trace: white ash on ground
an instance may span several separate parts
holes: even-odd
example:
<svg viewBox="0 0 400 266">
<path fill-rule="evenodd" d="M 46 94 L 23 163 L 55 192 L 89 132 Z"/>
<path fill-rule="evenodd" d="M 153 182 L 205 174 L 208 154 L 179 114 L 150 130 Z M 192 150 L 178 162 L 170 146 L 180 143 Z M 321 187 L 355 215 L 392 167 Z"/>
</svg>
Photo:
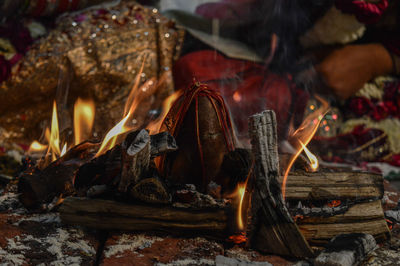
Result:
<svg viewBox="0 0 400 266">
<path fill-rule="evenodd" d="M 58 213 L 30 214 L 19 204 L 17 194 L 12 192 L 7 192 L 0 196 L 0 265 L 36 265 L 40 264 L 49 265 L 85 265 L 93 263 L 95 259 L 98 244 L 96 239 L 85 231 L 79 228 L 62 226 Z"/>
</svg>

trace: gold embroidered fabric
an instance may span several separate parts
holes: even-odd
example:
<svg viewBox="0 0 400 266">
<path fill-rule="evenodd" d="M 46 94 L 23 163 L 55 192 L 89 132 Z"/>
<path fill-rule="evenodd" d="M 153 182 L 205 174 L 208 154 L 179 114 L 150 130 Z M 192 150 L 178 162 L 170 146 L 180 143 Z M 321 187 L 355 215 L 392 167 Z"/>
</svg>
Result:
<svg viewBox="0 0 400 266">
<path fill-rule="evenodd" d="M 137 115 L 137 123 L 139 124 L 148 118 L 149 110 L 159 107 L 163 99 L 173 91 L 172 65 L 178 57 L 183 40 L 183 31 L 176 29 L 173 23 L 159 14 L 157 9 L 146 8 L 132 1 L 123 1 L 114 7 L 92 9 L 79 13 L 65 15 L 58 19 L 57 26 L 47 37 L 35 43 L 25 58 L 13 68 L 13 77 L 0 87 L 0 126 L 8 133 L 3 135 L 10 139 L 28 142 L 39 137 L 51 116 L 52 99 L 57 99 L 61 130 L 71 134 L 71 125 L 73 104 L 78 97 L 94 98 L 96 105 L 95 131 L 100 137 L 122 118 L 126 100 L 144 60 L 144 69 L 140 76 L 141 84 L 150 81 L 162 80 L 155 94 L 148 97 L 142 102 Z"/>
</svg>

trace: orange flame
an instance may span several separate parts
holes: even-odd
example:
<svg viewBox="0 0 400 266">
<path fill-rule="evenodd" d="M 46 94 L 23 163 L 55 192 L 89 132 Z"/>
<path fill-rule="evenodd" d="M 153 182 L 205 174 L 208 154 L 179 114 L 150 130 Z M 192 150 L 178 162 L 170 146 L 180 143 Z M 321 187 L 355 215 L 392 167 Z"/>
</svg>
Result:
<svg viewBox="0 0 400 266">
<path fill-rule="evenodd" d="M 52 160 L 53 161 L 57 159 L 60 155 L 61 154 L 60 149 L 59 126 L 58 128 L 57 110 L 56 103 L 54 100 L 53 105 L 53 109 L 51 127 L 50 135 L 49 146 L 48 152 L 51 152 Z"/>
<path fill-rule="evenodd" d="M 146 81 L 143 85 L 139 86 L 140 77 L 143 70 L 143 65 L 137 76 L 136 82 L 132 88 L 124 108 L 124 113 L 126 113 L 122 120 L 109 131 L 106 135 L 102 143 L 100 148 L 96 154 L 95 157 L 99 156 L 108 150 L 112 149 L 117 143 L 118 136 L 135 128 L 135 125 L 127 125 L 132 121 L 132 117 L 140 103 L 147 97 L 153 95 L 159 86 L 166 79 L 166 75 L 161 77 L 157 83 L 154 77 Z"/>
<path fill-rule="evenodd" d="M 106 151 L 114 147 L 116 143 L 117 137 L 121 134 L 126 132 L 130 129 L 129 128 L 125 126 L 126 122 L 130 116 L 130 111 L 124 118 L 107 133 L 98 151 L 95 156 L 96 157 L 100 156 L 102 154 Z"/>
<path fill-rule="evenodd" d="M 317 171 L 319 166 L 319 162 L 316 156 L 312 153 L 311 152 L 299 139 L 299 142 L 301 145 L 309 160 L 309 164 L 313 172 Z"/>
<path fill-rule="evenodd" d="M 44 145 L 35 140 L 35 141 L 32 142 L 28 150 L 28 153 L 43 152 L 47 149 L 48 146 L 46 145 Z"/>
<path fill-rule="evenodd" d="M 164 100 L 163 104 L 162 111 L 161 115 L 155 120 L 150 123 L 147 127 L 148 131 L 149 129 L 150 134 L 155 134 L 159 133 L 161 125 L 168 113 L 173 103 L 181 96 L 182 92 L 180 91 L 176 91 Z"/>
<path fill-rule="evenodd" d="M 308 116 L 307 116 L 298 129 L 294 132 L 290 134 L 289 139 L 290 143 L 294 144 L 300 142 L 307 146 L 315 134 L 323 117 L 329 110 L 329 103 L 320 97 L 315 95 L 315 98 L 321 102 L 321 107 L 319 108 Z M 303 146 L 297 146 L 296 152 L 291 158 L 289 163 L 285 171 L 282 186 L 282 195 L 285 200 L 286 190 L 287 177 L 294 163 L 300 154 L 303 150 Z"/>
<path fill-rule="evenodd" d="M 90 100 L 86 101 L 82 100 L 83 99 L 78 98 L 74 105 L 74 129 L 75 145 L 79 144 L 86 139 L 90 137 L 93 124 L 94 120 L 95 111 L 95 107 L 94 102 Z"/>
<path fill-rule="evenodd" d="M 238 185 L 238 189 L 237 191 L 240 199 L 238 209 L 237 219 L 238 227 L 239 230 L 243 230 L 244 228 L 244 226 L 242 214 L 242 210 L 244 195 L 245 195 L 247 182 L 246 183 Z"/>
</svg>

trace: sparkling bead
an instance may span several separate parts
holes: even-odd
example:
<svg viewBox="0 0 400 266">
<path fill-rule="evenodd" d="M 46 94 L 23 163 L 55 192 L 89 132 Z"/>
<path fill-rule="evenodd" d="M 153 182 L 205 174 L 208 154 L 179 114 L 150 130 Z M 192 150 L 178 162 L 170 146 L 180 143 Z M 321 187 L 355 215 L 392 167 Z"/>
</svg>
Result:
<svg viewBox="0 0 400 266">
<path fill-rule="evenodd" d="M 170 37 L 170 33 L 165 33 L 165 37 L 168 38 Z"/>
</svg>

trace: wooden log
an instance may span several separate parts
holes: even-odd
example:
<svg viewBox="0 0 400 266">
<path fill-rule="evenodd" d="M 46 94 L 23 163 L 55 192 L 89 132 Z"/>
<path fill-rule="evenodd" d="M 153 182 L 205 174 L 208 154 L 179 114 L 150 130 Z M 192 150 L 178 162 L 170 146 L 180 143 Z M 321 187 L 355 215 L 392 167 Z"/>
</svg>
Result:
<svg viewBox="0 0 400 266">
<path fill-rule="evenodd" d="M 150 163 L 150 137 L 148 131 L 142 129 L 142 130 L 133 132 L 128 134 L 126 138 L 122 144 L 122 168 L 121 175 L 118 186 L 118 190 L 121 192 L 127 192 L 128 185 L 134 185 L 138 183 L 142 176 L 144 172 L 148 170 Z"/>
<path fill-rule="evenodd" d="M 151 135 L 150 138 L 150 149 L 151 157 L 153 158 L 161 155 L 168 152 L 172 152 L 177 150 L 178 148 L 175 139 L 169 132 L 165 131 L 155 135 Z"/>
<path fill-rule="evenodd" d="M 107 200 L 68 197 L 60 208 L 60 217 L 64 223 L 99 229 L 114 230 L 141 231 L 161 231 L 179 235 L 187 233 L 193 234 L 198 233 L 202 235 L 224 239 L 227 233 L 228 216 L 224 209 L 209 209 L 196 210 L 181 208 L 175 208 L 166 206 L 130 204 Z"/>
<path fill-rule="evenodd" d="M 312 244 L 319 245 L 327 243 L 331 239 L 339 234 L 360 233 L 372 234 L 379 241 L 390 238 L 390 231 L 384 218 L 382 205 L 379 199 L 371 202 L 360 203 L 350 207 L 348 211 L 342 214 L 336 215 L 329 217 L 305 217 L 297 220 L 297 224 L 304 237 Z"/>
<path fill-rule="evenodd" d="M 168 204 L 171 200 L 171 196 L 168 192 L 164 183 L 160 179 L 156 177 L 147 178 L 140 181 L 130 190 L 129 195 L 133 198 L 140 200 L 144 202 L 156 204 Z"/>
<path fill-rule="evenodd" d="M 383 197 L 383 179 L 382 175 L 378 174 L 362 172 L 316 172 L 312 173 L 304 172 L 292 172 L 288 177 L 286 187 L 286 200 L 328 200 L 349 199 L 353 200 L 366 199 L 377 199 Z M 279 182 L 282 183 L 283 177 L 279 177 Z"/>
<path fill-rule="evenodd" d="M 255 175 L 254 190 L 252 194 L 250 217 L 250 223 L 248 226 L 248 233 L 249 245 L 258 250 L 264 252 L 296 257 L 309 257 L 313 256 L 312 250 L 294 222 L 287 209 L 283 200 L 280 186 L 278 182 L 279 170 L 277 144 L 276 120 L 274 111 L 264 111 L 263 113 L 257 114 L 250 117 L 249 124 L 249 134 L 251 138 L 252 148 L 255 160 Z"/>
<path fill-rule="evenodd" d="M 76 174 L 80 166 L 86 163 L 93 157 L 99 146 L 98 143 L 84 142 L 69 150 L 64 156 L 53 162 L 49 166 L 42 170 L 34 170 L 30 169 L 21 175 L 18 184 L 19 199 L 24 206 L 29 209 L 40 207 L 40 204 L 45 203 L 50 203 L 53 199 L 61 194 L 65 196 L 72 194 L 75 190 L 74 185 Z"/>
</svg>

